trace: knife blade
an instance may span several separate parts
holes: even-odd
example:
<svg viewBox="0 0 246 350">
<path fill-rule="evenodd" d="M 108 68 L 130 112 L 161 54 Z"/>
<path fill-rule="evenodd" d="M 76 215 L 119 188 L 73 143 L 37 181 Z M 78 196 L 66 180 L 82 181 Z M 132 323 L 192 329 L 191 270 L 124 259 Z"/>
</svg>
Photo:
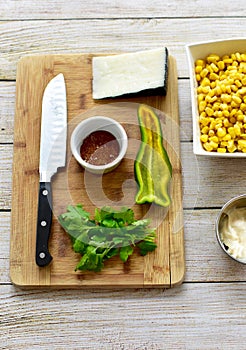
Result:
<svg viewBox="0 0 246 350">
<path fill-rule="evenodd" d="M 46 87 L 43 95 L 42 106 L 40 145 L 40 153 L 39 172 L 40 176 L 39 183 L 38 208 L 37 218 L 36 241 L 36 264 L 41 267 L 47 266 L 51 262 L 52 257 L 49 251 L 48 246 L 52 221 L 52 188 L 51 184 L 52 176 L 57 172 L 59 167 L 64 167 L 66 163 L 67 124 L 67 112 L 66 89 L 64 76 L 61 72 L 51 80 Z"/>
</svg>

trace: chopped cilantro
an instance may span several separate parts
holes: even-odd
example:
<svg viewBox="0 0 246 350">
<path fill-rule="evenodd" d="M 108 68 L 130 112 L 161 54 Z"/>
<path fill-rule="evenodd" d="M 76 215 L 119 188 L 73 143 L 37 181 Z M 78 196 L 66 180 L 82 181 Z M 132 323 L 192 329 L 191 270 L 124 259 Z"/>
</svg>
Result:
<svg viewBox="0 0 246 350">
<path fill-rule="evenodd" d="M 59 222 L 63 228 L 70 236 L 73 246 L 73 250 L 83 256 L 74 270 L 86 270 L 98 272 L 104 267 L 104 261 L 118 254 L 122 262 L 126 262 L 133 253 L 135 248 L 138 249 L 140 254 L 144 255 L 156 249 L 155 236 L 155 230 L 148 227 L 150 222 L 148 219 L 135 220 L 133 210 L 124 207 L 119 210 L 115 210 L 110 207 L 97 208 L 95 211 L 94 220 L 90 219 L 90 214 L 83 209 L 81 204 L 74 206 L 68 206 L 66 213 L 62 214 L 58 217 Z"/>
</svg>

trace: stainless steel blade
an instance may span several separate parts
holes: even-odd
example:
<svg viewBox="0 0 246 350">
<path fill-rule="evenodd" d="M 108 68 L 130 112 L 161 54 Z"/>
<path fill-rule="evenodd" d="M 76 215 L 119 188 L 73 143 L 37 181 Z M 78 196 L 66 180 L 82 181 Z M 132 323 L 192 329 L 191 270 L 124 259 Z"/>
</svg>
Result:
<svg viewBox="0 0 246 350">
<path fill-rule="evenodd" d="M 51 177 L 56 173 L 58 168 L 65 166 L 66 160 L 67 116 L 66 93 L 65 82 L 63 74 L 59 74 L 49 82 L 44 92 L 42 104 L 41 140 L 40 143 L 40 162 L 39 167 L 40 175 L 38 205 L 37 226 L 36 237 L 36 264 L 40 267 L 45 267 L 51 262 L 52 258 L 48 246 L 52 223 L 52 192 Z"/>
<path fill-rule="evenodd" d="M 66 161 L 67 117 L 66 88 L 63 74 L 59 74 L 49 82 L 44 92 L 42 104 L 41 142 L 40 143 L 40 162 L 39 166 L 40 178 L 40 182 L 49 182 L 52 176 L 56 173 L 58 168 L 65 166 Z"/>
</svg>

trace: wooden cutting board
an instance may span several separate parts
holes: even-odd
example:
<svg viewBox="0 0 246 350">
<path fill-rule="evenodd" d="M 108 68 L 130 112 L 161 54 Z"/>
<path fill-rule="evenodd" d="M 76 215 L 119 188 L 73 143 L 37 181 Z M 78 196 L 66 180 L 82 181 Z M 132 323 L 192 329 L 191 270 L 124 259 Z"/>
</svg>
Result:
<svg viewBox="0 0 246 350">
<path fill-rule="evenodd" d="M 71 288 L 96 287 L 172 287 L 182 282 L 185 270 L 182 195 L 180 152 L 178 100 L 178 85 L 175 59 L 169 56 L 168 92 L 166 97 L 157 96 L 126 99 L 118 99 L 93 102 L 91 88 L 92 72 L 91 65 L 93 54 L 75 54 L 73 55 L 60 55 L 26 56 L 19 61 L 17 69 L 16 94 L 16 105 L 14 137 L 11 244 L 10 251 L 10 273 L 12 281 L 16 285 L 30 287 L 45 286 Z M 125 265 L 116 256 L 105 263 L 105 267 L 100 273 L 86 272 L 75 272 L 74 269 L 80 257 L 72 251 L 70 240 L 57 221 L 57 216 L 66 211 L 67 204 L 83 204 L 84 208 L 93 215 L 96 206 L 110 205 L 118 207 L 125 205 L 134 209 L 136 219 L 149 216 L 153 226 L 157 227 L 157 250 L 143 257 L 135 253 Z M 68 114 L 68 139 L 67 166 L 53 177 L 53 222 L 50 240 L 50 251 L 53 259 L 50 265 L 40 269 L 35 263 L 36 223 L 39 176 L 38 170 L 39 162 L 40 124 L 42 97 L 47 83 L 58 73 L 64 73 L 67 90 Z M 162 124 L 164 143 L 173 167 L 173 177 L 171 187 L 172 203 L 168 210 L 154 205 L 145 205 L 139 206 L 134 203 L 134 197 L 137 189 L 134 177 L 133 163 L 138 149 L 140 137 L 137 115 L 138 103 L 144 103 L 156 108 Z M 103 176 L 89 175 L 83 171 L 71 155 L 69 144 L 71 132 L 78 122 L 85 118 L 98 114 L 108 116 L 120 121 L 125 128 L 129 138 L 129 147 L 125 158 L 117 169 Z"/>
</svg>

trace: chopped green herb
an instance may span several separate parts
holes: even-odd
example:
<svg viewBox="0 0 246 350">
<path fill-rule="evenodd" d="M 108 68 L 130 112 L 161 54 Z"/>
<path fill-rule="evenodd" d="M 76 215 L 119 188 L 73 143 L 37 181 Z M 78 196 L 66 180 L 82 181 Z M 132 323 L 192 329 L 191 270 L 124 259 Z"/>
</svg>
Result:
<svg viewBox="0 0 246 350">
<path fill-rule="evenodd" d="M 155 230 L 149 227 L 150 221 L 147 219 L 135 220 L 133 210 L 124 207 L 117 211 L 110 207 L 104 207 L 101 209 L 96 209 L 94 219 L 90 219 L 90 214 L 83 209 L 82 205 L 68 206 L 66 213 L 60 215 L 58 218 L 60 224 L 70 237 L 73 245 L 73 250 L 83 256 L 74 270 L 86 270 L 98 272 L 104 267 L 104 261 L 118 254 L 122 262 L 126 262 L 133 253 L 135 248 L 138 249 L 140 254 L 144 255 L 156 249 L 155 236 L 156 238 Z"/>
</svg>

